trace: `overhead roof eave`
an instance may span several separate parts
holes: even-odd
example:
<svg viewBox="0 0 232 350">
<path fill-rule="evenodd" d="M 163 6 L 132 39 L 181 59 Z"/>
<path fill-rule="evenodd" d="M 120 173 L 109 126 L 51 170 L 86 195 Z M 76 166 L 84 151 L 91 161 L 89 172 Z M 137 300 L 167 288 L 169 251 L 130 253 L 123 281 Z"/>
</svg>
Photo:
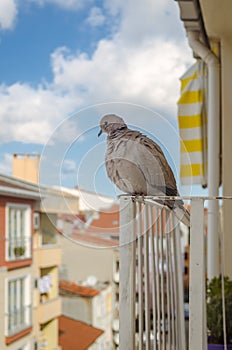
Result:
<svg viewBox="0 0 232 350">
<path fill-rule="evenodd" d="M 205 27 L 200 4 L 199 0 L 173 0 L 178 2 L 179 7 L 180 11 L 180 18 L 184 25 L 186 32 L 191 31 L 195 31 L 199 33 L 200 39 L 204 45 L 205 44 L 210 50 L 210 44 Z"/>
<path fill-rule="evenodd" d="M 41 198 L 40 194 L 37 192 L 35 192 L 27 190 L 16 188 L 7 187 L 3 186 L 0 186 L 0 194 L 2 195 L 14 197 L 21 198 L 31 199 L 36 200 L 40 200 Z"/>
</svg>

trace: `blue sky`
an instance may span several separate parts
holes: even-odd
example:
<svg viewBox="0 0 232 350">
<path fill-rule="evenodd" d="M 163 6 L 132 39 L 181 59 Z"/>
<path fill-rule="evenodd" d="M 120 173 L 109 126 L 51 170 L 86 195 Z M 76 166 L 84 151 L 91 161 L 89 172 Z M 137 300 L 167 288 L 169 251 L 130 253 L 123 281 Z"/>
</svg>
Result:
<svg viewBox="0 0 232 350">
<path fill-rule="evenodd" d="M 187 44 L 182 24 L 179 18 L 178 6 L 174 0 L 136 0 L 132 1 L 114 0 L 95 1 L 91 0 L 0 0 L 0 109 L 1 126 L 0 135 L 0 173 L 11 174 L 11 153 L 24 152 L 42 153 L 41 172 L 41 182 L 52 185 L 79 186 L 115 197 L 117 192 L 106 176 L 104 165 L 105 137 L 97 139 L 98 125 L 101 116 L 107 113 L 120 113 L 131 127 L 138 128 L 160 143 L 168 158 L 178 179 L 179 146 L 176 102 L 179 95 L 179 78 L 193 61 L 192 54 Z M 183 188 L 181 193 L 188 193 L 189 189 Z"/>
</svg>

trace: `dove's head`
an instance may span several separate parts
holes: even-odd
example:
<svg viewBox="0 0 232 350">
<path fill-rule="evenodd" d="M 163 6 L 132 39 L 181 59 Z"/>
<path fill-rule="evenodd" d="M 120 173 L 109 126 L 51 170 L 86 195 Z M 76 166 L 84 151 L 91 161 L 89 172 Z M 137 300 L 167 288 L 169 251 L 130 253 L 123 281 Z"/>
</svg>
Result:
<svg viewBox="0 0 232 350">
<path fill-rule="evenodd" d="M 108 134 L 117 130 L 120 130 L 126 128 L 127 126 L 122 118 L 114 114 L 111 114 L 103 116 L 100 122 L 100 131 L 98 135 L 99 136 L 104 132 Z"/>
</svg>

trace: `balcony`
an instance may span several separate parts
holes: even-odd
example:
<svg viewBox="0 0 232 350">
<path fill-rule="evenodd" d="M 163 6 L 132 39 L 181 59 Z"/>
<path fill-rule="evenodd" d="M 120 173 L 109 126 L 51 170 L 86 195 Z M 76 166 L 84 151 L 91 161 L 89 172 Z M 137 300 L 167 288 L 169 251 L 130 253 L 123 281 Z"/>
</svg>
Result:
<svg viewBox="0 0 232 350">
<path fill-rule="evenodd" d="M 43 246 L 40 248 L 35 249 L 34 254 L 35 254 L 35 258 L 38 262 L 38 264 L 40 268 L 44 268 L 52 266 L 59 266 L 61 263 L 61 248 L 57 245 L 51 245 L 47 246 Z"/>
<path fill-rule="evenodd" d="M 51 299 L 50 299 L 47 301 L 39 304 L 38 309 L 38 322 L 41 324 L 43 324 L 61 315 L 61 300 L 58 296 L 57 298 Z"/>
<path fill-rule="evenodd" d="M 7 261 L 14 261 L 27 259 L 31 258 L 31 237 L 12 237 L 8 239 L 6 239 L 6 257 Z"/>
<path fill-rule="evenodd" d="M 190 255 L 189 270 L 190 274 L 189 291 L 189 325 L 188 329 L 189 339 L 186 339 L 186 325 L 184 313 L 184 295 L 183 291 L 184 283 L 183 273 L 184 269 L 184 254 L 181 250 L 181 238 L 182 234 L 178 220 L 171 211 L 154 202 L 151 197 L 139 198 L 133 200 L 128 196 L 120 196 L 120 281 L 119 326 L 120 348 L 130 350 L 149 350 L 153 349 L 166 350 L 187 350 L 207 350 L 206 299 L 206 269 L 205 258 L 206 254 L 205 243 L 205 214 L 204 203 L 208 200 L 218 201 L 216 198 L 190 198 L 191 204 L 191 227 L 189 232 L 190 236 Z M 223 317 L 224 336 L 226 336 L 225 317 L 225 311 Z"/>
</svg>

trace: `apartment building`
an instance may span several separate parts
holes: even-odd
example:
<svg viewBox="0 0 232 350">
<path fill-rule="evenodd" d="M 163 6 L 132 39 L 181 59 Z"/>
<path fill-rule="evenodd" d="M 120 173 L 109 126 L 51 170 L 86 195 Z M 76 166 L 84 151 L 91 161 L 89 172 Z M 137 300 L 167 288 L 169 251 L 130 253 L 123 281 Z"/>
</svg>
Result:
<svg viewBox="0 0 232 350">
<path fill-rule="evenodd" d="M 6 176 L 0 175 L 0 223 L 1 230 L 0 243 L 0 297 L 0 350 L 30 350 L 35 348 L 35 341 L 33 325 L 33 291 L 34 287 L 33 268 L 33 254 L 32 243 L 34 228 L 34 208 L 36 203 L 40 197 L 37 189 L 30 189 L 21 182 Z"/>
<path fill-rule="evenodd" d="M 91 348 L 94 350 L 102 349 L 108 350 L 112 349 L 112 331 L 111 327 L 112 321 L 112 286 L 108 283 L 102 283 L 91 277 L 87 281 L 83 281 L 82 285 L 76 284 L 77 283 L 63 280 L 60 281 L 60 293 L 62 300 L 62 315 L 64 316 L 91 326 L 102 331 L 102 333 L 95 341 Z M 74 341 L 78 341 L 75 338 Z"/>
<path fill-rule="evenodd" d="M 65 192 L 78 196 L 80 213 L 79 215 L 59 215 L 59 222 L 58 227 L 61 234 L 59 238 L 62 246 L 62 265 L 60 271 L 60 277 L 64 279 L 78 282 L 86 280 L 88 276 L 93 275 L 100 281 L 113 281 L 114 251 L 118 249 L 119 239 L 119 206 L 116 200 L 83 190 L 61 189 Z"/>
<path fill-rule="evenodd" d="M 108 281 L 111 287 L 111 318 L 110 322 L 111 334 L 111 349 L 117 349 L 119 344 L 119 312 L 118 308 L 119 298 L 119 250 L 118 246 L 119 242 L 119 208 L 117 202 L 111 199 L 100 196 L 99 202 L 97 194 L 79 190 L 81 215 L 75 217 L 63 215 L 59 217 L 59 224 L 60 230 L 63 234 L 60 237 L 62 248 L 62 263 L 60 271 L 61 278 L 80 284 L 94 276 L 96 280 L 104 282 Z M 94 326 L 101 328 L 100 323 Z"/>
<path fill-rule="evenodd" d="M 64 207 L 59 204 L 63 201 L 63 196 L 61 192 L 57 190 L 42 188 L 44 199 L 40 208 L 36 208 L 35 217 L 35 225 L 33 246 L 34 256 L 33 272 L 34 280 L 34 328 L 35 336 L 37 340 L 39 349 L 48 350 L 52 350 L 59 349 L 58 342 L 58 318 L 61 314 L 61 300 L 59 296 L 59 268 L 61 264 L 61 259 L 62 253 L 60 243 L 58 239 L 57 228 L 57 218 L 60 211 L 65 211 Z M 69 196 L 64 199 L 70 205 L 74 205 L 73 198 Z"/>
<path fill-rule="evenodd" d="M 0 174 L 0 190 L 1 194 L 0 205 L 0 221 L 1 229 L 0 252 L 0 287 L 1 291 L 0 310 L 0 330 L 5 329 L 0 334 L 0 350 L 32 350 L 36 349 L 49 350 L 60 350 L 58 343 L 58 318 L 61 313 L 61 302 L 58 289 L 58 270 L 61 263 L 61 250 L 57 237 L 57 214 L 70 212 L 70 208 L 74 213 L 78 212 L 78 198 L 55 189 L 38 185 L 38 155 L 23 154 L 13 156 L 13 177 Z"/>
<path fill-rule="evenodd" d="M 59 319 L 59 343 L 63 350 L 103 350 L 98 345 L 96 341 L 104 332 L 97 328 L 91 326 L 87 324 L 62 315 Z"/>
<path fill-rule="evenodd" d="M 33 329 L 36 348 L 47 350 L 59 349 L 58 342 L 58 319 L 61 313 L 61 303 L 58 293 L 58 270 L 63 278 L 81 283 L 91 275 L 96 276 L 97 280 L 110 283 L 110 289 L 111 301 L 110 312 L 102 326 L 102 320 L 97 319 L 93 326 L 104 330 L 104 334 L 100 338 L 108 337 L 112 344 L 112 317 L 115 313 L 114 308 L 115 302 L 118 298 L 118 281 L 115 285 L 114 274 L 115 253 L 118 246 L 118 234 L 119 216 L 118 205 L 113 199 L 78 189 L 71 190 L 64 188 L 50 188 L 39 185 L 41 197 L 34 209 L 33 258 Z M 14 176 L 18 177 L 27 186 L 38 189 L 38 155 L 20 154 L 13 157 L 13 166 Z M 114 330 L 117 339 L 118 330 Z M 57 230 L 64 235 L 57 235 Z M 102 299 L 105 291 L 101 291 Z"/>
<path fill-rule="evenodd" d="M 58 291 L 58 271 L 61 261 L 61 249 L 57 241 L 57 233 L 54 223 L 56 219 L 56 214 L 52 213 L 53 219 L 52 222 L 46 213 L 36 211 L 35 216 L 36 214 L 36 225 L 34 233 L 34 243 L 33 241 L 34 257 L 33 271 L 34 281 L 34 293 L 33 297 L 34 305 L 34 321 L 33 319 L 35 337 L 37 340 L 37 345 L 38 349 L 49 350 L 59 349 L 58 342 L 58 318 L 61 314 L 61 302 Z"/>
</svg>

